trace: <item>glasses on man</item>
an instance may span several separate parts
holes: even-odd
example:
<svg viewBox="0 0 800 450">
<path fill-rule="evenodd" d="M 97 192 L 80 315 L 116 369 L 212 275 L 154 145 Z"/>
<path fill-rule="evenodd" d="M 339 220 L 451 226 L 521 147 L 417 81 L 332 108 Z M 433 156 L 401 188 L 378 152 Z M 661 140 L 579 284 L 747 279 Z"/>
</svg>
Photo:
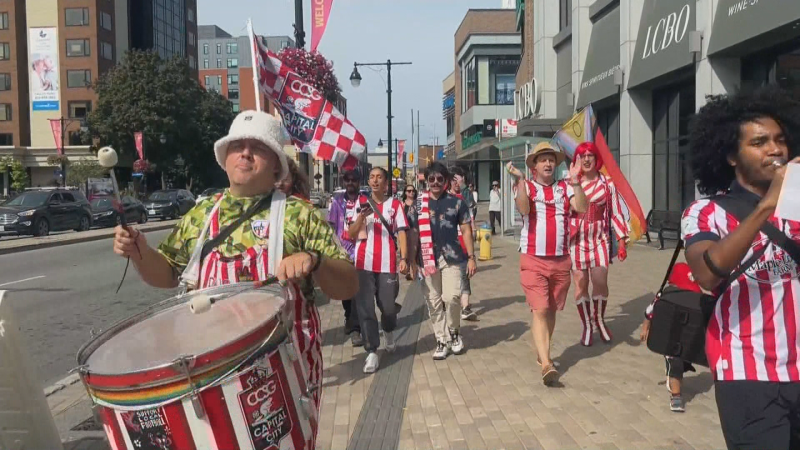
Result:
<svg viewBox="0 0 800 450">
<path fill-rule="evenodd" d="M 352 178 L 344 178 L 344 182 L 347 183 L 357 183 L 358 181 L 358 179 Z"/>
<path fill-rule="evenodd" d="M 445 181 L 444 177 L 441 175 L 432 175 L 428 177 L 428 182 L 431 183 L 435 182 L 442 183 Z"/>
</svg>

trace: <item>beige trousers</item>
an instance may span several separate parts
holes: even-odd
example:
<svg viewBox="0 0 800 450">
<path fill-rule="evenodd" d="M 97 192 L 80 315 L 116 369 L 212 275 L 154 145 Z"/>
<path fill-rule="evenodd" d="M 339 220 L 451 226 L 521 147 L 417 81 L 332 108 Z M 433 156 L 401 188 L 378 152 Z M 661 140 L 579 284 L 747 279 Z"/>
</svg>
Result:
<svg viewBox="0 0 800 450">
<path fill-rule="evenodd" d="M 438 342 L 446 343 L 450 341 L 449 328 L 457 332 L 460 328 L 461 312 L 462 308 L 460 303 L 463 272 L 465 268 L 464 264 L 448 264 L 444 258 L 440 257 L 438 263 L 439 268 L 438 272 L 425 278 L 422 284 L 423 294 L 427 299 L 431 322 L 435 336 Z"/>
</svg>

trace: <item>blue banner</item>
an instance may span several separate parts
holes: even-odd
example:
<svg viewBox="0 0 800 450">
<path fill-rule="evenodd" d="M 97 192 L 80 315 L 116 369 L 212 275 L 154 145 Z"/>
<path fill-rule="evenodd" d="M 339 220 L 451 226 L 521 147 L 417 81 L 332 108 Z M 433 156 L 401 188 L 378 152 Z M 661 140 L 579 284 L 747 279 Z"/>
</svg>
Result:
<svg viewBox="0 0 800 450">
<path fill-rule="evenodd" d="M 32 111 L 55 111 L 59 110 L 59 101 L 32 101 Z"/>
</svg>

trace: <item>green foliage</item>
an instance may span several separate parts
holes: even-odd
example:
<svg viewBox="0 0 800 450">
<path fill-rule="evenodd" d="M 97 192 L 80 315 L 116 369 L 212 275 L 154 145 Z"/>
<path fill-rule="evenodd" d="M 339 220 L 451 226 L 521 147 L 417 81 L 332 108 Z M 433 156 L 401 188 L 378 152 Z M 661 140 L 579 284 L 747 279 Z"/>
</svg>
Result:
<svg viewBox="0 0 800 450">
<path fill-rule="evenodd" d="M 48 165 L 53 166 L 61 166 L 62 163 L 66 165 L 69 164 L 69 160 L 67 156 L 65 155 L 52 155 L 48 156 L 47 161 Z"/>
<path fill-rule="evenodd" d="M 27 171 L 19 159 L 8 157 L 0 158 L 0 167 L 4 168 L 11 166 L 11 189 L 14 191 L 21 192 L 28 186 L 29 182 Z"/>
<path fill-rule="evenodd" d="M 213 179 L 215 165 L 213 153 L 213 142 L 226 134 L 233 118 L 229 101 L 218 94 L 207 92 L 191 74 L 185 59 L 179 58 L 162 60 L 156 52 L 132 50 L 128 52 L 122 62 L 100 77 L 92 86 L 100 98 L 88 118 L 88 126 L 93 136 L 99 137 L 103 145 L 110 145 L 116 149 L 121 157 L 128 154 L 131 159 L 138 159 L 134 139 L 134 132 L 143 131 L 144 135 L 145 158 L 158 167 L 165 168 L 174 182 L 191 184 L 192 180 L 204 184 Z M 182 171 L 176 173 L 178 158 L 187 161 Z M 159 141 L 163 134 L 167 140 L 165 145 Z"/>
<path fill-rule="evenodd" d="M 108 173 L 108 169 L 103 168 L 95 159 L 82 159 L 71 163 L 66 171 L 67 175 L 67 184 L 70 186 L 82 186 L 90 178 L 103 178 Z"/>
</svg>

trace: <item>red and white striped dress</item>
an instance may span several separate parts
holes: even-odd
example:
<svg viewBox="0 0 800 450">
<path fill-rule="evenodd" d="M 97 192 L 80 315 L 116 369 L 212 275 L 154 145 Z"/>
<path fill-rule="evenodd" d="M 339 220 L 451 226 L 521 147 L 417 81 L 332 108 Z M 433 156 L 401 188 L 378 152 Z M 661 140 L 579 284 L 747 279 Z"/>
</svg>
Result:
<svg viewBox="0 0 800 450">
<path fill-rule="evenodd" d="M 610 229 L 614 229 L 617 239 L 627 237 L 628 233 L 627 223 L 621 207 L 621 202 L 612 180 L 601 174 L 594 180 L 583 180 L 581 184 L 589 204 L 588 212 L 580 214 L 573 211 L 570 222 L 570 253 L 573 265 L 573 270 L 586 270 L 596 267 L 608 267 L 610 258 L 611 246 Z"/>
<path fill-rule="evenodd" d="M 746 380 L 780 382 L 800 382 L 800 334 L 800 283 L 797 263 L 782 248 L 771 243 L 766 235 L 760 232 L 742 261 L 749 259 L 754 252 L 766 247 L 764 255 L 741 275 L 723 292 L 714 292 L 718 299 L 706 331 L 706 353 L 710 368 L 717 381 Z M 739 226 L 738 221 L 710 199 L 701 199 L 691 204 L 684 212 L 682 220 L 682 234 L 687 249 L 695 243 L 708 240 L 715 241 L 723 239 Z M 772 216 L 768 221 L 794 241 L 800 243 L 800 222 L 783 220 Z"/>
</svg>

